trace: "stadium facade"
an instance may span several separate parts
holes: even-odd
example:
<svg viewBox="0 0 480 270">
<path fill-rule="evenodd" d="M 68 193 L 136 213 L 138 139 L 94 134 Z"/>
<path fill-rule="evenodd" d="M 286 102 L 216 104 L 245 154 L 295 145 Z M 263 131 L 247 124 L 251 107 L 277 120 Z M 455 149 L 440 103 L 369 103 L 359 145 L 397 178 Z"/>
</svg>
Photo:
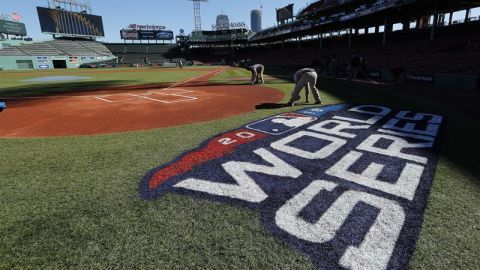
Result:
<svg viewBox="0 0 480 270">
<path fill-rule="evenodd" d="M 470 10 L 480 6 L 479 1 L 395 0 L 361 1 L 333 1 L 314 1 L 297 13 L 294 19 L 285 20 L 277 26 L 268 28 L 256 33 L 249 34 L 247 38 L 236 38 L 218 33 L 209 33 L 212 38 L 202 40 L 192 35 L 186 43 L 188 53 L 192 60 L 204 63 L 236 63 L 245 59 L 268 66 L 280 67 L 293 70 L 307 66 L 315 66 L 322 75 L 347 78 L 350 58 L 353 54 L 359 54 L 364 60 L 366 73 L 369 78 L 386 82 L 409 82 L 472 90 L 480 88 L 480 38 L 478 30 L 480 26 L 480 17 L 470 17 Z M 466 11 L 465 19 L 453 19 L 453 14 L 459 11 Z"/>
<path fill-rule="evenodd" d="M 91 64 L 111 60 L 116 58 L 103 44 L 88 40 L 80 40 L 59 39 L 55 40 L 42 42 L 22 42 L 2 41 L 4 48 L 0 50 L 0 69 L 7 70 L 42 69 L 65 68 L 77 68 L 83 65 Z"/>
</svg>

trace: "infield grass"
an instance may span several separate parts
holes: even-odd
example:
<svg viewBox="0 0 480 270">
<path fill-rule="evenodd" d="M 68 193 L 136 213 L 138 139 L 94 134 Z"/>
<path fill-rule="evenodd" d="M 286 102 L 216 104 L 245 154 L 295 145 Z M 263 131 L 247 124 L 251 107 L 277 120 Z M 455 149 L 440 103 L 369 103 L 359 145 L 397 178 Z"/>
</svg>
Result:
<svg viewBox="0 0 480 270">
<path fill-rule="evenodd" d="M 39 95 L 72 93 L 89 90 L 90 91 L 101 90 L 110 87 L 132 85 L 152 84 L 163 83 L 166 85 L 179 82 L 207 73 L 203 68 L 192 68 L 180 71 L 176 68 L 124 68 L 120 69 L 84 69 L 45 71 L 27 72 L 22 71 L 18 72 L 12 72 L 0 73 L 1 86 L 0 87 L 0 97 L 13 97 Z M 28 80 L 51 76 L 71 76 L 88 77 L 88 79 L 75 81 L 61 81 L 44 83 L 32 82 L 28 82 Z M 214 69 L 214 67 L 209 68 Z"/>
<path fill-rule="evenodd" d="M 108 135 L 26 139 L 0 139 L 0 236 L 0 269 L 282 269 L 313 269 L 308 257 L 288 246 L 264 230 L 257 212 L 250 210 L 174 194 L 169 194 L 157 200 L 143 201 L 138 198 L 138 183 L 147 171 L 170 160 L 215 135 L 241 126 L 249 122 L 286 111 L 297 110 L 299 107 L 260 110 L 226 119 L 178 127 Z M 480 130 L 478 94 L 427 89 L 423 87 L 391 87 L 322 80 L 320 84 L 324 104 L 345 103 L 380 104 L 393 107 L 442 114 L 447 118 L 442 134 L 441 154 L 423 226 L 411 266 L 414 269 L 480 269 L 480 229 L 480 186 L 478 161 Z M 133 84 L 142 83 L 179 81 L 199 75 L 188 71 L 176 71 L 166 74 L 136 72 L 113 74 L 97 74 L 92 70 L 95 81 L 119 81 Z M 0 93 L 15 95 L 34 94 L 30 88 L 10 78 L 1 77 Z M 292 83 L 278 79 L 277 83 L 267 85 L 285 93 L 287 100 L 293 87 Z M 220 83 L 236 77 L 245 77 L 244 71 L 222 73 L 213 83 Z M 39 73 L 26 73 L 25 78 L 37 77 Z M 49 84 L 34 86 L 39 89 L 53 86 Z M 282 79 L 287 74 L 272 74 Z"/>
</svg>

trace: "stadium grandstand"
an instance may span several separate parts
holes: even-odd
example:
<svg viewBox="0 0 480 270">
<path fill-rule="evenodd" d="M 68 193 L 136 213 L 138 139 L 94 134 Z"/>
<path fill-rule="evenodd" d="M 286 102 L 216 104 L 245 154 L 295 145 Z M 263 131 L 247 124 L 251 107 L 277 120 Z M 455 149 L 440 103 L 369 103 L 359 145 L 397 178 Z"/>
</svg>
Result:
<svg viewBox="0 0 480 270">
<path fill-rule="evenodd" d="M 105 43 L 106 47 L 118 58 L 117 65 L 168 65 L 172 63 L 177 63 L 181 60 L 187 62 L 198 64 L 226 64 L 239 48 L 247 46 L 253 34 L 251 31 L 245 28 L 236 28 L 234 29 L 227 29 L 207 31 L 194 31 L 189 35 L 182 38 L 175 44 L 139 43 Z"/>
<path fill-rule="evenodd" d="M 225 64 L 232 61 L 235 57 L 236 51 L 249 45 L 249 39 L 254 35 L 251 31 L 245 28 L 233 28 L 235 29 L 230 29 L 206 31 L 195 31 L 187 38 L 185 42 L 179 45 L 183 47 L 187 57 L 195 63 L 208 64 Z"/>
<path fill-rule="evenodd" d="M 20 63 L 28 63 L 29 69 L 46 64 L 54 68 L 61 68 L 76 67 L 86 63 L 92 63 L 114 59 L 115 57 L 102 43 L 86 40 L 57 39 L 51 41 L 22 43 L 17 45 L 5 46 L 0 52 L 0 62 L 4 69 L 23 69 L 17 65 Z"/>
<path fill-rule="evenodd" d="M 232 43 L 239 45 L 247 44 L 248 40 L 254 34 L 246 28 L 239 28 L 237 29 L 216 30 L 210 31 L 194 31 L 191 35 L 187 41 L 187 45 L 194 47 L 203 47 L 208 44 L 227 45 L 232 45 Z"/>
<path fill-rule="evenodd" d="M 160 30 L 126 28 L 120 31 L 125 43 L 98 43 L 95 38 L 104 34 L 101 17 L 90 14 L 83 14 L 88 22 L 83 33 L 77 33 L 71 29 L 62 29 L 63 33 L 51 30 L 53 22 L 44 16 L 45 8 L 38 8 L 43 32 L 54 34 L 54 41 L 36 42 L 26 39 L 2 41 L 0 52 L 0 68 L 6 69 L 72 67 L 93 66 L 97 63 L 109 63 L 118 66 L 174 65 L 180 61 L 191 64 L 233 64 L 245 59 L 271 66 L 293 69 L 311 65 L 315 66 L 325 75 L 347 78 L 349 64 L 352 55 L 357 54 L 363 58 L 366 74 L 371 78 L 386 81 L 393 81 L 400 70 L 406 78 L 431 80 L 439 74 L 452 74 L 474 76 L 480 75 L 480 37 L 477 30 L 480 25 L 480 17 L 470 17 L 470 10 L 480 5 L 480 1 L 394 0 L 323 0 L 312 2 L 297 12 L 296 16 L 286 17 L 275 26 L 253 33 L 245 27 L 227 29 L 194 31 L 189 35 L 176 36 L 176 43 L 164 43 L 175 39 L 172 32 L 160 26 Z M 465 10 L 465 18 L 453 20 L 453 12 Z M 289 5 L 287 10 L 286 14 L 293 13 L 293 6 Z"/>
<path fill-rule="evenodd" d="M 478 22 L 472 22 L 467 24 L 455 25 L 437 30 L 435 40 L 432 41 L 425 37 L 429 34 L 429 29 L 420 29 L 413 31 L 399 31 L 389 34 L 390 43 L 385 46 L 381 44 L 382 33 L 374 33 L 356 36 L 353 42 L 348 35 L 339 35 L 323 40 L 321 46 L 319 40 L 315 39 L 287 42 L 280 44 L 259 45 L 252 53 L 245 53 L 242 57 L 248 57 L 268 65 L 278 65 L 294 67 L 310 65 L 315 61 L 326 73 L 329 61 L 335 56 L 344 73 L 351 55 L 358 53 L 367 59 L 369 69 L 378 71 L 383 70 L 387 71 L 393 67 L 402 65 L 408 70 L 414 72 L 455 73 L 479 75 L 480 51 L 480 37 L 472 37 L 471 33 L 480 26 Z M 456 39 L 450 39 L 452 32 L 456 35 Z"/>
<path fill-rule="evenodd" d="M 105 45 L 116 57 L 116 66 L 177 66 L 179 62 L 186 63 L 185 55 L 182 48 L 179 44 L 171 42 L 175 39 L 173 31 L 167 30 L 165 26 L 155 25 L 144 25 L 130 24 L 127 28 L 120 30 L 120 36 L 124 43 L 105 43 Z M 186 37 L 183 33 L 176 39 L 184 41 Z"/>
<path fill-rule="evenodd" d="M 134 65 L 167 65 L 170 63 L 176 63 L 181 60 L 185 62 L 186 60 L 180 48 L 175 44 L 160 44 L 116 43 L 105 43 L 106 48 L 114 54 L 117 59 L 116 63 L 119 65 L 125 65 L 129 66 Z"/>
<path fill-rule="evenodd" d="M 193 45 L 187 41 L 189 56 L 196 60 L 215 63 L 224 62 L 237 62 L 243 59 L 249 59 L 254 62 L 292 69 L 313 65 L 326 75 L 333 75 L 339 77 L 347 77 L 349 64 L 352 55 L 357 54 L 364 60 L 367 76 L 378 80 L 393 81 L 400 71 L 406 79 L 425 81 L 432 81 L 443 74 L 453 74 L 475 76 L 480 75 L 480 36 L 477 30 L 480 25 L 480 17 L 470 17 L 470 10 L 480 5 L 480 1 L 389 0 L 357 1 L 322 0 L 313 2 L 298 12 L 295 19 L 286 21 L 249 36 L 246 43 L 242 39 L 229 41 L 201 40 Z M 465 18 L 461 20 L 453 20 L 453 12 L 466 10 Z"/>
<path fill-rule="evenodd" d="M 53 40 L 43 41 L 34 41 L 29 38 L 24 38 L 21 36 L 26 36 L 25 25 L 18 22 L 8 22 L 9 27 L 0 28 L 2 36 L 0 51 L 0 69 L 5 70 L 68 68 L 77 68 L 85 65 L 109 61 L 116 59 L 109 49 L 101 43 L 95 41 L 96 38 L 104 36 L 103 29 L 103 25 L 101 17 L 90 14 L 91 8 L 87 5 L 76 3 L 67 3 L 63 1 L 52 1 L 52 5 L 56 8 L 49 8 L 37 7 L 38 14 L 43 34 L 44 33 L 53 35 Z M 7 37 L 12 34 L 21 37 L 11 38 Z M 82 9 L 82 12 L 77 12 L 78 7 Z M 17 31 L 13 31 L 10 29 L 21 29 Z"/>
</svg>

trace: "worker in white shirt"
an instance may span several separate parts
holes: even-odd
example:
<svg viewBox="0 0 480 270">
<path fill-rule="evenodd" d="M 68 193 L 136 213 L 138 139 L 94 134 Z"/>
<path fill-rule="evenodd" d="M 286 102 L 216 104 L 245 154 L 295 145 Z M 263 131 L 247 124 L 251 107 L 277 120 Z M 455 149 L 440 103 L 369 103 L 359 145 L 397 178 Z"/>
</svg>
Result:
<svg viewBox="0 0 480 270">
<path fill-rule="evenodd" d="M 306 68 L 299 70 L 295 73 L 294 78 L 295 86 L 290 101 L 286 104 L 289 106 L 295 106 L 295 102 L 300 101 L 300 91 L 305 87 L 307 96 L 308 96 L 310 89 L 315 99 L 315 104 L 321 104 L 321 101 L 318 89 L 316 87 L 317 78 L 318 76 L 315 70 L 310 68 Z"/>
<path fill-rule="evenodd" d="M 263 65 L 259 64 L 254 64 L 256 65 L 249 66 L 248 68 L 251 72 L 252 73 L 251 82 L 252 85 L 256 83 L 257 84 L 261 81 L 262 84 L 265 84 L 263 75 L 265 68 Z"/>
</svg>

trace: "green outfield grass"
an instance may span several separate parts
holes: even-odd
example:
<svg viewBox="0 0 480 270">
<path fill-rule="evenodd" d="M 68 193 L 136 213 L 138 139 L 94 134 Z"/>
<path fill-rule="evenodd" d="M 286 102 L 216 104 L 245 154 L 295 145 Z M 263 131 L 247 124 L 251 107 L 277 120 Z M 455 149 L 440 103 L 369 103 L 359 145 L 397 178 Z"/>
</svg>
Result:
<svg viewBox="0 0 480 270">
<path fill-rule="evenodd" d="M 123 85 L 136 85 L 158 83 L 176 83 L 205 73 L 205 67 L 196 67 L 185 71 L 179 72 L 177 68 L 147 68 L 103 69 L 81 69 L 54 71 L 16 72 L 0 73 L 0 79 L 2 83 L 0 87 L 0 97 L 40 95 L 66 93 L 73 93 L 77 91 L 82 91 L 86 89 L 92 90 Z M 74 76 L 91 77 L 86 80 L 55 82 L 44 83 L 22 82 L 25 80 L 48 76 Z"/>
<path fill-rule="evenodd" d="M 0 236 L 0 269 L 287 269 L 313 269 L 309 258 L 265 231 L 260 221 L 260 215 L 255 211 L 174 194 L 169 194 L 157 200 L 143 201 L 139 199 L 138 184 L 147 171 L 172 159 L 217 134 L 267 116 L 299 108 L 284 108 L 260 110 L 226 119 L 178 127 L 108 135 L 26 139 L 0 139 Z M 480 151 L 480 107 L 478 103 L 479 94 L 436 90 L 423 87 L 390 87 L 321 80 L 320 85 L 324 104 L 347 103 L 381 104 L 398 108 L 437 113 L 447 116 L 442 134 L 441 154 L 423 226 L 411 266 L 414 269 L 480 269 L 480 169 L 477 156 Z M 23 73 L 21 77 L 1 77 L 0 96 L 7 94 L 13 96 L 56 93 L 72 87 L 74 91 L 99 82 L 115 82 L 114 84 L 136 84 L 180 81 L 204 73 L 201 69 L 197 72 L 172 70 L 164 73 L 154 71 L 111 74 L 95 74 L 95 70 L 90 70 L 93 81 L 42 85 L 27 85 L 17 82 L 21 79 L 43 76 L 39 73 Z M 278 78 L 270 86 L 286 94 L 283 102 L 288 100 L 293 84 L 282 79 L 292 76 L 287 73 L 269 74 Z M 211 82 L 219 83 L 250 75 L 245 70 L 223 72 Z"/>
<path fill-rule="evenodd" d="M 251 73 L 250 71 L 242 68 L 236 68 L 234 69 L 227 69 L 222 73 L 210 79 L 211 82 L 216 84 L 220 83 L 225 84 L 250 84 Z M 267 78 L 269 84 L 275 84 L 284 83 L 288 81 L 287 74 L 275 74 L 275 78 Z"/>
</svg>

